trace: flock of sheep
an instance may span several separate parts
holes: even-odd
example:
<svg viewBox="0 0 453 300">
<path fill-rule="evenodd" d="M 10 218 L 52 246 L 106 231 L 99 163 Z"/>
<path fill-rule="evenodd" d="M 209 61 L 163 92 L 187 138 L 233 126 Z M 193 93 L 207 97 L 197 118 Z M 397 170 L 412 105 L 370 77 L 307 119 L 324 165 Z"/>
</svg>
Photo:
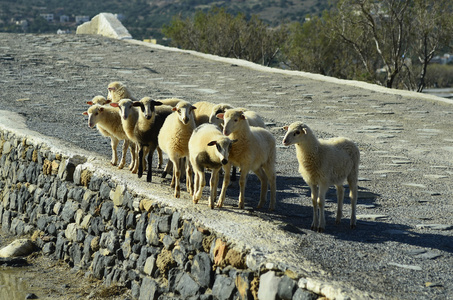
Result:
<svg viewBox="0 0 453 300">
<path fill-rule="evenodd" d="M 96 126 L 101 134 L 111 139 L 112 155 L 111 163 L 121 169 L 125 166 L 127 149 L 131 152 L 130 170 L 140 178 L 147 168 L 147 181 L 152 182 L 152 169 L 153 153 L 157 150 L 160 169 L 163 164 L 162 152 L 166 153 L 169 158 L 162 176 L 172 172 L 171 186 L 174 190 L 174 196 L 180 198 L 180 178 L 185 175 L 187 191 L 193 196 L 193 203 L 200 201 L 205 184 L 205 169 L 211 169 L 209 207 L 214 209 L 220 170 L 224 170 L 223 183 L 217 206 L 222 207 L 230 180 L 230 173 L 233 166 L 232 179 L 236 176 L 236 167 L 240 169 L 239 184 L 239 208 L 244 208 L 244 195 L 248 171 L 253 171 L 261 181 L 261 191 L 258 209 L 266 203 L 268 185 L 270 189 L 270 210 L 275 209 L 276 201 L 276 142 L 274 137 L 265 127 L 263 120 L 256 112 L 241 108 L 235 108 L 227 104 L 216 104 L 203 101 L 192 104 L 177 98 L 154 100 L 149 97 L 145 97 L 138 101 L 132 97 L 126 86 L 119 82 L 111 82 L 108 86 L 108 97 L 98 96 L 87 102 L 90 106 L 84 114 L 88 116 L 88 124 L 91 129 Z M 313 207 L 313 215 L 312 230 L 323 232 L 325 228 L 325 216 L 324 209 L 326 192 L 331 184 L 336 186 L 338 205 L 336 219 L 337 224 L 341 222 L 344 193 L 343 182 L 347 181 L 349 185 L 351 202 L 350 228 L 356 227 L 356 214 L 358 171 L 360 156 L 359 148 L 351 141 L 345 138 L 337 138 L 326 140 L 317 139 L 309 127 L 301 122 L 297 122 L 285 127 L 286 134 L 282 142 L 286 147 L 295 144 L 300 173 L 310 188 Z M 118 164 L 117 148 L 119 141 L 123 141 L 122 156 Z"/>
</svg>

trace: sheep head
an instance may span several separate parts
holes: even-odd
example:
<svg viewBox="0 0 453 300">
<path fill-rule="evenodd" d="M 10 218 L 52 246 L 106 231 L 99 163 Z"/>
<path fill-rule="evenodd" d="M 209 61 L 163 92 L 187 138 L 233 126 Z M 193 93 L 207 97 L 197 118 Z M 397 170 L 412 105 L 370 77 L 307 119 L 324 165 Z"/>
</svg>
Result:
<svg viewBox="0 0 453 300">
<path fill-rule="evenodd" d="M 236 131 L 241 126 L 243 126 L 244 122 L 248 124 L 246 121 L 246 118 L 243 111 L 238 109 L 230 109 L 232 110 L 228 110 L 223 114 L 218 114 L 217 117 L 224 120 L 224 125 L 223 134 L 227 136 Z"/>
<path fill-rule="evenodd" d="M 92 128 L 95 126 L 99 119 L 99 115 L 104 111 L 104 108 L 101 106 L 96 104 L 94 105 L 93 105 L 85 112 L 83 114 L 88 116 L 88 125 L 91 129 Z"/>
<path fill-rule="evenodd" d="M 308 126 L 307 126 L 301 122 L 294 122 L 288 126 L 284 126 L 283 129 L 288 132 L 286 132 L 285 137 L 284 137 L 282 142 L 284 146 L 289 146 L 293 144 L 297 144 L 303 141 L 304 137 L 309 133 L 311 132 L 311 131 Z"/>
<path fill-rule="evenodd" d="M 128 117 L 133 106 L 133 101 L 130 99 L 123 99 L 118 102 L 119 103 L 113 102 L 109 104 L 113 107 L 117 107 L 120 109 L 119 112 L 123 120 L 126 120 Z"/>
<path fill-rule="evenodd" d="M 215 146 L 216 148 L 215 154 L 219 160 L 225 166 L 228 162 L 229 153 L 232 147 L 233 143 L 234 143 L 238 140 L 232 140 L 227 137 L 225 137 L 217 140 L 213 140 L 206 145 L 211 146 Z"/>
<path fill-rule="evenodd" d="M 149 97 L 145 97 L 140 100 L 141 101 L 135 102 L 134 101 L 134 106 L 136 106 L 140 107 L 143 114 L 146 119 L 149 120 L 155 115 L 155 107 L 163 104 L 162 102 L 156 101 L 152 99 Z"/>
<path fill-rule="evenodd" d="M 194 116 L 193 111 L 196 107 L 185 101 L 180 101 L 172 110 L 178 114 L 178 117 L 182 124 L 187 125 L 189 124 L 191 120 L 194 120 Z"/>
</svg>

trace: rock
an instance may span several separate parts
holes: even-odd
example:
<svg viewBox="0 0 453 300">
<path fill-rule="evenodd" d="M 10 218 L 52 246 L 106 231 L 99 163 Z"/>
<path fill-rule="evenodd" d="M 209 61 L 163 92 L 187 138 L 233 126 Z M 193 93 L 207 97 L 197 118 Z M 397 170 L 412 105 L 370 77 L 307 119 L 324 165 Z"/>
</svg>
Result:
<svg viewBox="0 0 453 300">
<path fill-rule="evenodd" d="M 156 264 L 156 258 L 155 256 L 151 256 L 146 259 L 145 265 L 143 269 L 143 272 L 148 275 L 152 275 L 155 271 L 157 267 Z"/>
<path fill-rule="evenodd" d="M 260 276 L 260 283 L 258 293 L 258 298 L 261 300 L 275 300 L 278 292 L 278 287 L 281 280 L 282 279 L 276 276 L 274 271 L 270 271 Z"/>
<path fill-rule="evenodd" d="M 235 290 L 235 284 L 233 279 L 224 275 L 220 275 L 216 276 L 212 291 L 213 296 L 220 300 L 225 300 L 232 299 L 233 293 Z M 263 298 L 259 298 L 260 300 Z"/>
<path fill-rule="evenodd" d="M 14 241 L 12 243 L 5 247 L 1 249 L 0 250 L 0 257 L 5 258 L 24 256 L 26 256 L 35 251 L 35 245 L 31 240 L 27 239 L 22 239 Z"/>
<path fill-rule="evenodd" d="M 318 298 L 318 296 L 306 290 L 300 288 L 298 289 L 297 289 L 293 296 L 292 300 L 314 300 Z"/>
<path fill-rule="evenodd" d="M 278 286 L 278 297 L 279 297 L 284 300 L 291 300 L 297 288 L 297 285 L 295 281 L 287 276 L 283 276 Z"/>
<path fill-rule="evenodd" d="M 39 299 L 39 297 L 33 293 L 28 293 L 25 298 L 26 299 Z"/>
<path fill-rule="evenodd" d="M 238 272 L 236 275 L 235 280 L 235 284 L 241 299 L 245 300 L 250 299 L 254 299 L 253 295 L 251 291 L 252 284 L 251 283 L 254 277 L 254 276 L 253 272 Z"/>
<path fill-rule="evenodd" d="M 157 299 L 159 291 L 159 286 L 156 281 L 151 278 L 147 276 L 142 281 L 142 283 L 140 289 L 140 293 L 139 300 L 150 300 Z"/>
<path fill-rule="evenodd" d="M 184 273 L 180 279 L 176 287 L 176 289 L 181 295 L 183 299 L 197 295 L 199 292 L 200 287 L 198 283 L 188 274 Z"/>
<path fill-rule="evenodd" d="M 419 229 L 425 229 L 442 230 L 449 230 L 453 229 L 453 225 L 439 224 L 419 224 L 415 226 Z"/>
<path fill-rule="evenodd" d="M 211 261 L 208 254 L 203 252 L 201 252 L 194 256 L 191 272 L 192 275 L 195 279 L 201 286 L 206 288 L 209 287 L 212 281 L 212 277 L 213 273 L 212 268 Z"/>
</svg>

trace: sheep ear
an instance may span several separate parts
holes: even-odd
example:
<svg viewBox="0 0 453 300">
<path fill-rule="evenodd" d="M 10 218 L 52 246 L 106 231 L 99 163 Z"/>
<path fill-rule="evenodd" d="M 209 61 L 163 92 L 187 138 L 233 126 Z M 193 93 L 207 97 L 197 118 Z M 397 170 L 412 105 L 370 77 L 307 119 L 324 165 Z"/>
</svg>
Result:
<svg viewBox="0 0 453 300">
<path fill-rule="evenodd" d="M 244 114 L 242 113 L 241 112 L 240 119 L 245 120 L 246 118 Z"/>
<path fill-rule="evenodd" d="M 303 128 L 302 131 L 304 134 L 307 134 L 307 129 L 305 128 Z"/>
<path fill-rule="evenodd" d="M 113 107 L 119 107 L 118 103 L 114 102 L 113 102 L 109 104 Z"/>
<path fill-rule="evenodd" d="M 219 119 L 224 119 L 224 113 L 220 113 L 215 116 Z"/>
<path fill-rule="evenodd" d="M 87 101 L 86 104 L 91 105 L 93 105 L 93 102 L 91 101 Z"/>
<path fill-rule="evenodd" d="M 177 111 L 179 109 L 177 107 L 173 107 L 172 110 L 173 111 Z"/>
<path fill-rule="evenodd" d="M 163 103 L 159 101 L 152 100 L 153 105 L 155 106 L 159 106 L 163 105 Z"/>
<path fill-rule="evenodd" d="M 107 100 L 106 100 L 105 104 L 107 104 L 111 103 L 111 100 L 109 99 Z"/>
<path fill-rule="evenodd" d="M 284 129 L 286 131 L 288 131 L 289 126 L 288 128 L 288 126 L 285 126 L 281 128 Z"/>
<path fill-rule="evenodd" d="M 198 109 L 194 106 L 192 106 L 191 109 L 193 110 Z"/>
<path fill-rule="evenodd" d="M 233 144 L 237 142 L 239 140 L 237 139 L 231 141 Z"/>
<path fill-rule="evenodd" d="M 137 107 L 141 107 L 143 104 L 142 103 L 138 101 L 134 101 L 133 103 L 132 101 L 132 106 Z"/>
<path fill-rule="evenodd" d="M 86 111 L 81 114 L 87 116 L 88 115 L 87 111 Z"/>
<path fill-rule="evenodd" d="M 213 146 L 217 144 L 217 142 L 216 141 L 212 141 L 207 144 L 209 146 Z"/>
<path fill-rule="evenodd" d="M 105 111 L 103 110 L 105 109 L 101 106 L 100 108 L 99 106 L 99 112 Z"/>
</svg>

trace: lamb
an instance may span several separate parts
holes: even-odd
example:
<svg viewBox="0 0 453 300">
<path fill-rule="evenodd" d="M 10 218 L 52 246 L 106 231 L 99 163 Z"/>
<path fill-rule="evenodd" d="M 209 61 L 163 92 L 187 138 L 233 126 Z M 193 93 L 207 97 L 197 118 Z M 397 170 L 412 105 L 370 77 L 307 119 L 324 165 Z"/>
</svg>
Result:
<svg viewBox="0 0 453 300">
<path fill-rule="evenodd" d="M 229 155 L 229 162 L 223 167 L 227 175 L 229 173 L 232 164 L 241 168 L 240 181 L 239 208 L 244 208 L 244 195 L 247 176 L 250 170 L 257 175 L 261 182 L 261 193 L 258 208 L 260 208 L 266 203 L 268 183 L 270 186 L 270 203 L 269 210 L 274 210 L 276 201 L 276 174 L 275 170 L 276 150 L 276 144 L 275 139 L 271 133 L 263 128 L 250 126 L 246 119 L 245 113 L 239 109 L 229 109 L 223 114 L 218 114 L 217 117 L 224 120 L 223 134 L 230 137 L 233 140 L 238 140 L 233 145 Z M 229 182 L 229 176 L 224 176 L 221 194 L 217 206 L 222 207 Z"/>
<path fill-rule="evenodd" d="M 210 182 L 210 195 L 208 203 L 210 208 L 214 208 L 214 204 L 217 194 L 217 189 L 219 178 L 219 172 L 222 166 L 228 163 L 229 152 L 234 142 L 236 142 L 223 135 L 220 129 L 216 125 L 207 123 L 195 128 L 189 141 L 189 152 L 190 162 L 194 172 L 194 181 L 193 202 L 197 204 L 200 198 L 201 198 L 203 189 L 206 184 L 204 171 L 206 167 L 212 170 Z"/>
<path fill-rule="evenodd" d="M 107 100 L 109 100 L 113 102 L 118 102 L 122 99 L 128 99 L 135 100 L 135 99 L 124 84 L 120 82 L 112 82 L 108 84 L 108 95 Z"/>
<path fill-rule="evenodd" d="M 118 161 L 117 147 L 120 140 L 123 140 L 122 157 L 118 166 L 119 170 L 123 168 L 126 162 L 126 155 L 128 146 L 130 146 L 131 158 L 131 163 L 128 169 L 132 170 L 134 166 L 136 158 L 135 148 L 135 144 L 131 143 L 130 142 L 122 127 L 121 119 L 116 109 L 109 106 L 103 106 L 99 104 L 94 104 L 83 114 L 88 116 L 88 126 L 93 129 L 94 125 L 103 136 L 110 137 L 111 141 L 112 155 L 111 164 L 115 166 Z M 102 103 L 105 98 L 101 96 L 93 98 L 92 102 Z"/>
<path fill-rule="evenodd" d="M 221 103 L 212 107 L 209 118 L 209 123 L 215 124 L 221 127 L 223 126 L 223 120 L 218 118 L 217 119 L 217 115 L 221 113 L 225 113 L 225 111 L 229 109 L 233 109 L 234 107 L 229 104 L 225 103 Z M 249 122 L 250 126 L 260 127 L 265 128 L 265 124 L 261 117 L 255 112 L 249 110 L 245 108 L 236 108 L 243 111 L 247 121 Z"/>
<path fill-rule="evenodd" d="M 299 171 L 303 178 L 309 186 L 311 190 L 311 197 L 313 205 L 313 221 L 311 227 L 312 230 L 323 232 L 326 226 L 324 209 L 325 201 L 325 195 L 330 185 L 335 185 L 337 193 L 337 198 L 338 202 L 336 220 L 337 225 L 341 222 L 344 193 L 343 183 L 346 179 L 349 185 L 351 202 L 351 211 L 350 228 L 356 228 L 356 210 L 358 187 L 358 172 L 360 157 L 360 153 L 358 148 L 351 140 L 341 137 L 324 140 L 318 140 L 310 128 L 301 122 L 295 122 L 290 125 L 283 127 L 287 132 L 283 140 L 283 145 L 287 146 L 295 144 L 297 157 L 299 164 Z"/>
<path fill-rule="evenodd" d="M 209 102 L 205 101 L 201 101 L 196 103 L 195 102 L 194 107 L 198 108 L 194 111 L 195 122 L 197 127 L 201 125 L 201 124 L 208 123 L 209 121 L 210 115 L 212 110 L 215 105 L 216 104 Z"/>
<path fill-rule="evenodd" d="M 189 153 L 188 143 L 194 129 L 196 128 L 193 111 L 196 108 L 187 101 L 181 101 L 173 109 L 174 112 L 165 120 L 158 137 L 158 143 L 163 152 L 166 152 L 173 164 L 173 173 L 171 187 L 175 189 L 174 196 L 179 199 L 180 196 L 180 186 L 181 168 L 180 159 L 184 158 L 188 161 Z M 192 173 L 190 164 L 188 162 L 186 170 L 186 183 L 188 192 L 192 195 L 192 182 L 191 173 Z"/>
<path fill-rule="evenodd" d="M 120 108 L 120 114 L 122 118 L 122 124 L 123 128 L 130 140 L 134 142 L 137 146 L 138 158 L 138 165 L 135 170 L 140 178 L 142 177 L 144 168 L 143 165 L 145 151 L 148 151 L 148 165 L 147 182 L 152 182 L 152 159 L 154 151 L 157 148 L 158 144 L 157 138 L 160 130 L 167 116 L 171 114 L 172 110 L 171 107 L 163 106 L 159 109 L 155 106 L 160 106 L 163 104 L 157 101 L 150 100 L 150 104 L 154 112 L 149 120 L 143 116 L 138 107 L 144 110 L 144 102 L 150 99 L 146 97 L 139 101 L 133 101 L 130 99 L 123 99 L 116 103 L 110 103 L 111 106 L 118 107 Z"/>
</svg>

